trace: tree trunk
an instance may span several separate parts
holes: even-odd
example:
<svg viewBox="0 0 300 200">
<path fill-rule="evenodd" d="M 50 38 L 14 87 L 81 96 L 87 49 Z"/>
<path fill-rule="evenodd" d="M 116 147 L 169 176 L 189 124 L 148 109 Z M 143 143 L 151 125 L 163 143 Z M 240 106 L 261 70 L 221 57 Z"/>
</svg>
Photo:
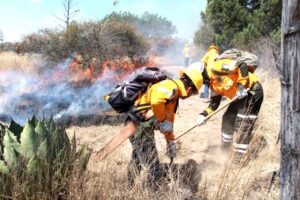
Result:
<svg viewBox="0 0 300 200">
<path fill-rule="evenodd" d="M 280 173 L 281 195 L 281 200 L 286 200 L 291 199 L 296 200 L 300 200 L 300 65 L 300 0 L 283 0 L 282 24 L 281 57 L 281 75 L 282 89 L 281 112 L 281 166 Z"/>
</svg>

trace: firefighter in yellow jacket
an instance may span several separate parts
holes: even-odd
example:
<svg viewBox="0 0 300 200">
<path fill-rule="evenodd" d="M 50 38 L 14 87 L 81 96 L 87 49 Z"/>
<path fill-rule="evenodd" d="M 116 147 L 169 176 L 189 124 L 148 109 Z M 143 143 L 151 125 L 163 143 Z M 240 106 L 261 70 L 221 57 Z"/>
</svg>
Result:
<svg viewBox="0 0 300 200">
<path fill-rule="evenodd" d="M 201 61 L 204 65 L 205 68 L 210 68 L 212 64 L 219 55 L 219 48 L 217 46 L 213 45 L 211 45 L 208 49 L 206 53 L 202 58 Z M 209 102 L 209 80 L 204 80 L 204 84 L 203 82 L 204 88 L 204 94 L 203 99 L 204 97 L 204 102 Z"/>
<path fill-rule="evenodd" d="M 200 115 L 198 119 L 198 124 L 200 125 L 204 123 L 204 118 L 209 114 L 218 108 L 223 95 L 231 99 L 237 96 L 238 100 L 231 103 L 224 114 L 222 119 L 221 138 L 222 148 L 228 149 L 231 145 L 233 141 L 233 135 L 236 128 L 240 127 L 238 133 L 237 138 L 233 145 L 233 148 L 237 162 L 246 153 L 248 145 L 253 137 L 252 131 L 260 109 L 263 99 L 263 89 L 258 80 L 258 77 L 252 73 L 254 68 L 243 62 L 239 62 L 229 59 L 221 59 L 214 62 L 210 68 L 206 68 L 202 74 L 204 80 L 208 80 L 210 82 L 211 96 L 211 101 L 209 105 Z"/>
<path fill-rule="evenodd" d="M 128 113 L 127 119 L 135 122 L 138 126 L 134 134 L 129 138 L 133 148 L 132 156 L 128 168 L 128 176 L 129 188 L 134 185 L 135 176 L 138 175 L 143 167 L 147 168 L 149 173 L 147 181 L 150 187 L 156 186 L 155 182 L 159 179 L 160 175 L 158 152 L 155 144 L 154 133 L 154 129 L 159 129 L 161 133 L 163 133 L 167 142 L 167 154 L 170 158 L 174 158 L 176 155 L 176 146 L 174 141 L 173 126 L 175 114 L 178 104 L 179 98 L 184 99 L 196 94 L 197 94 L 203 83 L 202 76 L 200 70 L 191 69 L 186 71 L 181 71 L 179 80 L 168 79 L 152 85 L 149 89 L 136 100 L 135 105 Z M 154 116 L 147 120 L 145 119 L 149 112 L 153 112 Z"/>
</svg>

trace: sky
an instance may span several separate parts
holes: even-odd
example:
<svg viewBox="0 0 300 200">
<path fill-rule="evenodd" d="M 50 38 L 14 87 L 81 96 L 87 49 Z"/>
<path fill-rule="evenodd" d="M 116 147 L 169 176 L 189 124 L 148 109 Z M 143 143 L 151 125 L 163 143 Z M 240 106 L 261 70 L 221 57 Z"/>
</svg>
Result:
<svg viewBox="0 0 300 200">
<path fill-rule="evenodd" d="M 79 10 L 72 19 L 79 21 L 101 20 L 104 17 L 114 11 L 127 11 L 137 15 L 140 15 L 147 11 L 152 14 L 157 14 L 170 20 L 176 27 L 178 32 L 176 36 L 188 39 L 188 40 L 192 41 L 193 35 L 200 23 L 200 12 L 205 10 L 206 4 L 206 0 L 72 0 L 74 10 Z M 63 15 L 64 11 L 63 6 L 63 0 L 0 0 L 0 29 L 3 33 L 4 38 L 4 42 L 16 42 L 22 39 L 25 35 L 36 31 L 43 28 L 50 28 L 61 27 L 63 24 L 58 18 L 64 19 Z M 113 1 L 117 1 L 117 5 L 113 5 Z"/>
</svg>

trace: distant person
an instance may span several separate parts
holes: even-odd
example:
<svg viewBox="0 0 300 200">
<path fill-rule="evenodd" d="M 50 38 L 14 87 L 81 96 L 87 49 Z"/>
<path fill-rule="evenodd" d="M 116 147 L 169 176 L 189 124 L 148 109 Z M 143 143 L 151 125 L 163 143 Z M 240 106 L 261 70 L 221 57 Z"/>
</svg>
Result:
<svg viewBox="0 0 300 200">
<path fill-rule="evenodd" d="M 211 67 L 212 64 L 219 55 L 219 48 L 217 46 L 213 45 L 211 45 L 208 49 L 206 53 L 202 58 L 201 61 L 204 65 L 205 68 L 207 68 Z M 209 102 L 209 82 L 208 80 L 204 80 L 204 90 L 203 101 L 207 103 Z"/>
<path fill-rule="evenodd" d="M 187 42 L 184 46 L 182 53 L 183 53 L 184 59 L 184 67 L 188 67 L 188 66 L 190 62 L 191 52 L 191 48 L 189 44 Z"/>
<path fill-rule="evenodd" d="M 17 44 L 15 48 L 15 50 L 17 54 L 21 54 L 23 52 L 23 48 L 21 44 Z"/>
</svg>

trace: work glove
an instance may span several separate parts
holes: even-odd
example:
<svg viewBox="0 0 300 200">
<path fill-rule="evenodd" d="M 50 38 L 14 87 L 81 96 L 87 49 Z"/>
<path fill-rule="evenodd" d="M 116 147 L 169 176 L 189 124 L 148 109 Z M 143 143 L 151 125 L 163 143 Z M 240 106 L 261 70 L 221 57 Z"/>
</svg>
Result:
<svg viewBox="0 0 300 200">
<path fill-rule="evenodd" d="M 161 133 L 172 132 L 173 132 L 173 123 L 167 120 L 165 120 L 159 124 L 159 128 Z"/>
<path fill-rule="evenodd" d="M 238 84 L 238 90 L 236 94 L 236 96 L 238 99 L 242 99 L 248 95 L 247 89 L 242 85 L 240 84 Z"/>
<path fill-rule="evenodd" d="M 176 157 L 176 144 L 175 142 L 171 140 L 167 140 L 167 150 L 166 154 L 169 158 L 173 158 Z"/>
<path fill-rule="evenodd" d="M 197 124 L 200 126 L 204 124 L 205 122 L 205 116 L 201 114 L 200 114 L 197 120 Z"/>
</svg>

